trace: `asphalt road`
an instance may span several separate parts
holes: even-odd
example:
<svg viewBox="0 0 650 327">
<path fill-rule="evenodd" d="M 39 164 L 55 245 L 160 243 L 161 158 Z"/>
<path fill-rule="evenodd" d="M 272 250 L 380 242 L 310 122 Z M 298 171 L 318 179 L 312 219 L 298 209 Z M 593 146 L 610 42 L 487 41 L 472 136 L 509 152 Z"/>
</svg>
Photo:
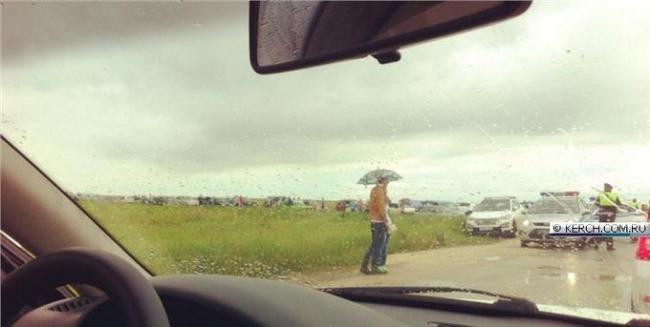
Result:
<svg viewBox="0 0 650 327">
<path fill-rule="evenodd" d="M 517 239 L 510 239 L 488 245 L 459 247 L 390 255 L 387 264 L 390 272 L 386 275 L 363 275 L 356 270 L 341 271 L 321 274 L 308 277 L 308 283 L 317 287 L 370 286 L 449 286 L 473 288 L 526 298 L 541 304 L 576 306 L 630 312 L 631 277 L 635 270 L 634 260 L 635 246 L 627 239 L 616 239 L 616 251 L 606 251 L 603 244 L 600 249 L 589 249 L 575 250 L 569 249 L 521 248 Z"/>
</svg>

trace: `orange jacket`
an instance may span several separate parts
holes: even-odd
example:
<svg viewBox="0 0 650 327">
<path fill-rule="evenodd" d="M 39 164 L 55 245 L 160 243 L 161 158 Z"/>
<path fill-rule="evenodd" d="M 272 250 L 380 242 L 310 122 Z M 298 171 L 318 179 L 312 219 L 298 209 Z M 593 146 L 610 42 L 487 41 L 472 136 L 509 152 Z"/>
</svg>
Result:
<svg viewBox="0 0 650 327">
<path fill-rule="evenodd" d="M 388 200 L 386 188 L 387 185 L 377 185 L 372 188 L 368 205 L 369 209 L 369 218 L 372 222 L 372 220 L 386 222 L 386 207 L 388 204 Z"/>
</svg>

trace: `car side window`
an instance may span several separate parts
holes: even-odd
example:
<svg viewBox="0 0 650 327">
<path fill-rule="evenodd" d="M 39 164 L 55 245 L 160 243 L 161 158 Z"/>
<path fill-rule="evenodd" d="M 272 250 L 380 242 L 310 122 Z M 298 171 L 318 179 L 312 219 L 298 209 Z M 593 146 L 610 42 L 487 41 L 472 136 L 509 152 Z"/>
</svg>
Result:
<svg viewBox="0 0 650 327">
<path fill-rule="evenodd" d="M 511 205 L 512 211 L 516 211 L 519 210 L 520 206 L 516 201 L 512 201 L 511 203 L 512 203 Z"/>
</svg>

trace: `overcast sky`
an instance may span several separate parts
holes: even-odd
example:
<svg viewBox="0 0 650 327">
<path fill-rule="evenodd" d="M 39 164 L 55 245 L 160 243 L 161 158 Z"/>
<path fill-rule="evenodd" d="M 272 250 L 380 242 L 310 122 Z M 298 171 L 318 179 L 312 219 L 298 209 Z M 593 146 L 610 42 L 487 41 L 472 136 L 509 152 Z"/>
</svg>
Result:
<svg viewBox="0 0 650 327">
<path fill-rule="evenodd" d="M 356 60 L 283 74 L 263 76 L 253 73 L 248 58 L 247 3 L 5 3 L 2 10 L 2 133 L 69 191 L 119 194 L 216 195 L 288 195 L 316 198 L 367 197 L 368 189 L 354 183 L 368 170 L 379 167 L 397 170 L 405 179 L 390 186 L 392 197 L 475 201 L 486 195 L 514 195 L 532 200 L 542 190 L 579 190 L 591 195 L 605 180 L 616 185 L 624 198 L 650 199 L 650 36 L 650 3 L 642 1 L 535 2 L 527 13 L 511 21 L 402 50 L 403 60 L 383 67 L 371 59 Z"/>
</svg>

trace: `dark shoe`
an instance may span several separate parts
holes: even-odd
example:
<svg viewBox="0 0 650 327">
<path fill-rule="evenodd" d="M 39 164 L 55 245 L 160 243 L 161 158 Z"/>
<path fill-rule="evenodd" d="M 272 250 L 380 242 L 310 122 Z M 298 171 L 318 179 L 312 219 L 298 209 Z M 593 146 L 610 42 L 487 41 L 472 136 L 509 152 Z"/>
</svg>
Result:
<svg viewBox="0 0 650 327">
<path fill-rule="evenodd" d="M 372 273 L 372 271 L 366 267 L 362 267 L 360 270 L 360 271 L 362 274 L 366 274 L 367 275 Z"/>
<path fill-rule="evenodd" d="M 613 251 L 616 249 L 613 247 L 607 247 L 607 250 L 609 251 Z"/>
</svg>

